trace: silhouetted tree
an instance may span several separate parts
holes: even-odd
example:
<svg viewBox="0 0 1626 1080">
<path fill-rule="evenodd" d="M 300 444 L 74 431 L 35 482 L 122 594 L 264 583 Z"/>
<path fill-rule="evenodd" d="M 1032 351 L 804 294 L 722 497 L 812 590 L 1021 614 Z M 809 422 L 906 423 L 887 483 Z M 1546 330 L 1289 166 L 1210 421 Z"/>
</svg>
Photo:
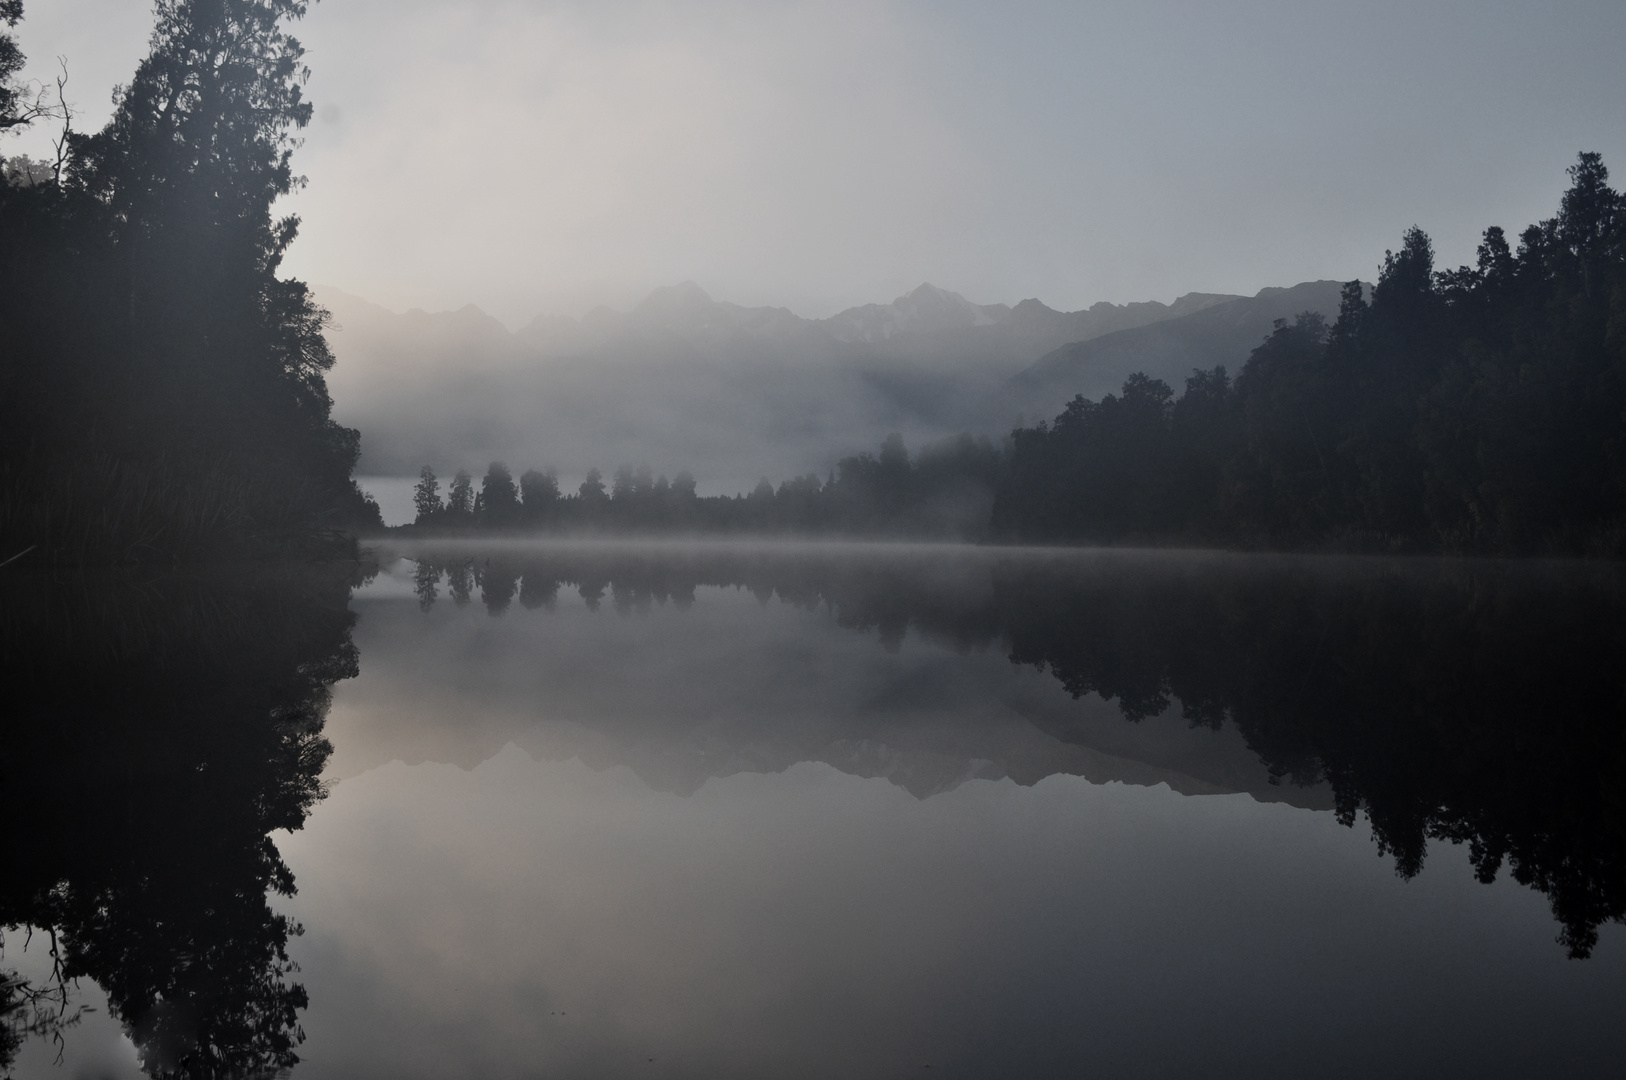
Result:
<svg viewBox="0 0 1626 1080">
<path fill-rule="evenodd" d="M 427 524 L 433 522 L 445 511 L 439 492 L 439 482 L 432 468 L 426 465 L 421 469 L 419 480 L 414 490 L 414 503 L 417 524 Z"/>
<path fill-rule="evenodd" d="M 607 498 L 601 474 L 594 468 L 589 470 L 585 479 L 578 489 L 578 496 L 582 502 L 591 506 L 596 506 L 603 503 Z"/>
<path fill-rule="evenodd" d="M 520 479 L 520 491 L 522 507 L 522 520 L 527 526 L 536 527 L 548 522 L 557 508 L 560 497 L 557 475 L 552 469 L 541 471 L 532 469 L 526 471 Z"/>
<path fill-rule="evenodd" d="M 28 83 L 18 78 L 27 60 L 12 31 L 23 18 L 23 0 L 0 0 L 0 59 L 0 135 L 26 127 L 41 119 L 58 121 L 66 125 L 70 118 L 67 104 L 62 98 L 62 81 L 53 89 Z M 15 182 L 19 174 L 25 185 L 57 180 L 55 167 L 47 163 L 32 162 L 25 156 L 6 161 L 8 180 Z"/>
<path fill-rule="evenodd" d="M 1173 448 L 1169 430 L 1174 392 L 1166 383 L 1137 374 L 1125 382 L 1121 395 L 1107 395 L 1098 404 L 1077 396 L 1052 424 L 1014 432 L 1009 476 L 994 505 L 994 529 L 1036 539 L 1104 542 L 1145 541 L 1163 538 L 1183 524 L 1173 488 Z"/>
<path fill-rule="evenodd" d="M 455 475 L 449 489 L 445 508 L 448 519 L 460 525 L 465 525 L 472 522 L 474 510 L 474 498 L 472 478 L 466 470 L 460 469 Z"/>
<path fill-rule="evenodd" d="M 8 348 L 4 392 L 0 392 L 0 542 L 39 545 L 55 559 L 167 557 L 244 546 L 327 545 L 338 527 L 378 526 L 377 510 L 350 479 L 360 436 L 332 421 L 324 374 L 334 361 L 322 335 L 326 318 L 302 283 L 276 277 L 283 255 L 298 230 L 296 218 L 273 219 L 271 205 L 296 183 L 290 167 L 294 131 L 309 120 L 300 47 L 281 25 L 306 10 L 300 0 L 181 0 L 160 5 L 150 53 L 120 93 L 110 122 L 95 134 L 69 133 L 62 183 L 0 186 L 0 318 Z"/>
<path fill-rule="evenodd" d="M 1240 424 L 1240 443 L 1232 445 L 1222 507 L 1242 535 L 1262 543 L 1307 543 L 1323 535 L 1340 519 L 1339 494 L 1351 479 L 1352 466 L 1334 454 L 1343 443 L 1338 434 L 1339 389 L 1330 381 L 1323 360 L 1326 349 L 1327 324 L 1318 313 L 1304 312 L 1291 324 L 1279 319 L 1271 336 L 1254 351 L 1235 386 Z"/>
<path fill-rule="evenodd" d="M 518 525 L 520 518 L 519 492 L 507 466 L 501 462 L 491 462 L 481 485 L 482 524 L 495 528 L 506 528 Z"/>
<path fill-rule="evenodd" d="M 598 471 L 593 469 L 574 495 L 560 495 L 554 473 L 530 470 L 521 479 L 517 524 L 529 529 L 777 533 L 791 531 L 836 534 L 979 538 L 985 530 L 988 510 L 1004 467 L 1002 452 L 987 441 L 966 435 L 923 448 L 913 461 L 898 435 L 884 443 L 879 456 L 860 454 L 842 461 L 828 483 L 811 474 L 774 486 L 765 477 L 748 495 L 699 497 L 693 476 L 684 470 L 673 480 L 654 478 L 649 466 L 619 467 L 608 492 Z M 505 527 L 488 509 L 494 496 L 484 489 L 474 501 L 474 527 Z M 463 528 L 450 508 L 440 518 L 420 518 L 418 525 L 431 533 L 438 526 Z"/>
<path fill-rule="evenodd" d="M 11 32 L 0 32 L 0 131 L 8 130 L 26 123 L 24 89 L 16 78 L 27 60 Z M 23 15 L 23 0 L 0 0 L 0 22 L 9 30 L 16 27 Z"/>
<path fill-rule="evenodd" d="M 623 465 L 616 469 L 613 475 L 610 488 L 610 497 L 613 502 L 624 505 L 631 501 L 635 496 L 633 471 L 631 466 Z"/>
</svg>

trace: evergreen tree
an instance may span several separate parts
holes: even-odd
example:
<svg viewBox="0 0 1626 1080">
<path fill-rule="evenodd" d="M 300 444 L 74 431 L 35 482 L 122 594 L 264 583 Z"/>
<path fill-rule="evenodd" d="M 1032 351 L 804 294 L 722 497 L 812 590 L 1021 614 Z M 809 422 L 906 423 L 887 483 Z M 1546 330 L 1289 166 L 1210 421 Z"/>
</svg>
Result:
<svg viewBox="0 0 1626 1080">
<path fill-rule="evenodd" d="M 612 502 L 624 507 L 635 497 L 635 481 L 632 467 L 628 465 L 621 465 L 615 472 L 612 478 L 610 490 L 610 498 Z"/>
<path fill-rule="evenodd" d="M 556 510 L 560 497 L 557 475 L 551 468 L 545 471 L 529 469 L 520 477 L 521 513 L 522 519 L 527 525 L 536 526 L 549 520 Z"/>
<path fill-rule="evenodd" d="M 322 334 L 327 315 L 313 304 L 305 284 L 276 276 L 283 255 L 298 231 L 296 218 L 272 216 L 273 202 L 293 189 L 293 133 L 308 121 L 301 47 L 283 28 L 307 9 L 297 0 L 166 0 L 158 5 L 151 51 L 118 97 L 113 118 L 95 135 L 70 134 L 62 184 L 0 187 L 0 314 L 12 359 L 0 399 L 0 483 L 5 486 L 0 531 L 11 542 L 37 543 L 58 558 L 142 558 L 252 544 L 321 543 L 337 528 L 379 524 L 376 509 L 351 480 L 360 435 L 333 422 L 324 374 L 334 361 Z"/>
<path fill-rule="evenodd" d="M 520 507 L 518 489 L 506 464 L 499 462 L 491 462 L 481 484 L 480 505 L 483 512 L 482 524 L 497 528 L 507 528 L 518 524 Z"/>
<path fill-rule="evenodd" d="M 425 524 L 434 521 L 444 510 L 439 491 L 439 481 L 431 466 L 425 465 L 421 470 L 419 480 L 414 490 L 414 504 L 416 512 L 416 523 Z"/>
<path fill-rule="evenodd" d="M 1336 323 L 1329 330 L 1316 312 L 1278 324 L 1228 389 L 1222 372 L 1196 373 L 1183 399 L 1157 419 L 1162 391 L 1132 377 L 1120 397 L 1073 401 L 1055 422 L 1013 432 L 1010 469 L 993 508 L 995 530 L 1010 538 L 1034 540 L 1242 543 L 1250 546 L 1601 554 L 1626 554 L 1626 255 L 1626 206 L 1597 154 L 1582 153 L 1555 217 L 1527 228 L 1513 252 L 1501 228 L 1486 229 L 1475 266 L 1436 272 L 1431 239 L 1415 226 L 1387 256 L 1369 300 L 1359 281 L 1345 286 Z"/>
<path fill-rule="evenodd" d="M 448 516 L 459 523 L 466 524 L 472 519 L 475 507 L 475 500 L 471 475 L 465 470 L 460 469 L 455 475 L 448 491 L 446 510 Z"/>
<path fill-rule="evenodd" d="M 578 488 L 578 496 L 583 503 L 596 507 L 606 501 L 607 497 L 601 474 L 597 468 L 591 468 L 584 481 Z"/>
</svg>

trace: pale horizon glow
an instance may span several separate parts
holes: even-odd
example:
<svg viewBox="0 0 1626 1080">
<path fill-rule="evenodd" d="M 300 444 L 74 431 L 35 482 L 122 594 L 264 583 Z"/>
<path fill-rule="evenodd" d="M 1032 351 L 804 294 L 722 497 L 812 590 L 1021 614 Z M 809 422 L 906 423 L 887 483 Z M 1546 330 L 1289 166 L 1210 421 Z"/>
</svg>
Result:
<svg viewBox="0 0 1626 1080">
<path fill-rule="evenodd" d="M 310 184 L 286 203 L 305 220 L 285 272 L 395 309 L 453 310 L 471 302 L 514 328 L 539 315 L 628 308 L 653 288 L 692 279 L 719 301 L 787 307 L 806 318 L 896 297 L 926 280 L 983 304 L 1038 298 L 1058 310 L 1333 279 L 1368 278 L 1410 224 L 1430 231 L 1444 266 L 1469 261 L 1484 226 L 1518 228 L 1552 213 L 1577 150 L 1596 150 L 1626 170 L 1626 78 L 1613 53 L 1626 35 L 1626 6 L 1601 3 L 1153 3 L 1141 5 L 912 3 L 567 2 L 322 0 L 296 28 L 313 73 L 307 91 L 317 110 L 295 162 Z M 66 57 L 82 129 L 105 121 L 109 89 L 132 73 L 152 22 L 144 4 L 103 0 L 31 0 L 18 33 L 35 78 Z M 40 152 L 43 132 L 9 140 L 3 153 Z"/>
</svg>

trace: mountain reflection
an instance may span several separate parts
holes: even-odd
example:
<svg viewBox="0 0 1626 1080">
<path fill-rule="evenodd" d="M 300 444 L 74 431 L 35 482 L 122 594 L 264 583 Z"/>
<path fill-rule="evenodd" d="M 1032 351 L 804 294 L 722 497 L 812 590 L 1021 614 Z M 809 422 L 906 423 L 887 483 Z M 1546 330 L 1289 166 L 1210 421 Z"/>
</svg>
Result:
<svg viewBox="0 0 1626 1080">
<path fill-rule="evenodd" d="M 152 1076 L 258 1076 L 294 1064 L 305 997 L 285 948 L 299 927 L 271 909 L 268 893 L 292 894 L 295 883 L 270 837 L 272 830 L 299 828 L 322 791 L 319 777 L 331 749 L 321 733 L 332 683 L 357 671 L 347 602 L 355 567 L 337 564 L 143 579 L 79 577 L 67 582 L 8 576 L 0 612 L 0 656 L 9 692 L 0 765 L 0 794 L 11 829 L 0 893 L 0 925 L 55 934 L 62 980 L 90 977 L 101 987 Z M 44 988 L 10 980 L 6 984 L 15 1027 L 27 1028 L 26 1002 Z"/>
<path fill-rule="evenodd" d="M 1404 878 L 1421 872 L 1429 839 L 1467 844 L 1477 877 L 1488 884 L 1505 866 L 1516 881 L 1547 894 L 1570 956 L 1589 956 L 1602 923 L 1626 916 L 1626 587 L 1618 570 L 1605 566 L 1107 553 L 1062 555 L 877 548 L 870 558 L 828 549 L 443 545 L 409 549 L 419 606 L 480 601 L 491 615 L 552 605 L 562 589 L 576 589 L 587 605 L 630 614 L 656 604 L 689 605 L 702 585 L 745 587 L 764 603 L 774 598 L 803 609 L 828 608 L 845 628 L 876 632 L 884 647 L 895 650 L 909 631 L 958 651 L 1000 646 L 1014 663 L 1050 672 L 1074 698 L 1093 693 L 1116 702 L 1125 720 L 1138 723 L 1176 705 L 1193 727 L 1235 727 L 1278 785 L 1329 784 L 1339 820 L 1349 826 L 1364 812 L 1379 845 Z M 1082 741 L 1067 721 L 1038 717 L 1033 721 L 1063 743 Z"/>
</svg>

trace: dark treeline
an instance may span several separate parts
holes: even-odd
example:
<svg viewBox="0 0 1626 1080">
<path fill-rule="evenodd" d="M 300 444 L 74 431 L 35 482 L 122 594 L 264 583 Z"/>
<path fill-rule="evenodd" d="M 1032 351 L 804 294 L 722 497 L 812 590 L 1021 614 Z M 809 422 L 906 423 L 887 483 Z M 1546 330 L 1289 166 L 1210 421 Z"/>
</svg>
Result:
<svg viewBox="0 0 1626 1080">
<path fill-rule="evenodd" d="M 1515 251 L 1499 227 L 1486 230 L 1475 267 L 1436 272 L 1429 237 L 1414 227 L 1386 261 L 1369 303 L 1359 283 L 1350 283 L 1332 327 L 1314 312 L 1278 326 L 1232 383 L 1223 368 L 1193 374 L 1178 401 L 1165 383 L 1137 376 L 1099 403 L 1076 398 L 1053 423 L 1015 432 L 1008 476 L 994 505 L 993 532 L 1023 539 L 1118 543 L 1177 541 L 1262 547 L 1619 554 L 1626 552 L 1626 199 L 1610 188 L 1598 154 L 1581 154 L 1556 216 L 1524 230 Z"/>
<path fill-rule="evenodd" d="M 56 981 L 34 986 L 0 970 L 0 1072 L 23 1035 L 48 1029 L 64 1015 L 58 994 L 66 988 L 71 1021 L 75 979 L 93 979 L 140 1055 L 143 1070 L 156 1078 L 270 1076 L 295 1063 L 306 993 L 295 980 L 286 944 L 301 928 L 271 907 L 271 893 L 292 894 L 295 882 L 270 835 L 274 829 L 298 829 L 322 791 L 319 778 L 331 748 L 322 733 L 332 683 L 357 671 L 347 600 L 356 578 L 354 564 L 336 560 L 246 573 L 239 567 L 134 580 L 124 572 L 82 573 L 54 582 L 39 574 L 10 578 L 0 614 L 0 671 L 9 687 L 0 757 L 0 811 L 13 823 L 0 882 L 0 926 L 15 945 L 29 926 L 37 949 L 54 935 L 59 965 Z"/>
<path fill-rule="evenodd" d="M 876 633 L 892 649 L 912 630 L 954 649 L 1003 647 L 1014 662 L 1049 671 L 1076 697 L 1093 692 L 1116 702 L 1130 722 L 1177 707 L 1194 726 L 1234 725 L 1273 775 L 1285 783 L 1329 783 L 1340 820 L 1351 826 L 1362 812 L 1402 877 L 1420 873 L 1430 839 L 1466 844 L 1478 878 L 1489 883 L 1505 868 L 1516 881 L 1547 894 L 1570 955 L 1590 955 L 1601 923 L 1626 919 L 1626 834 L 1619 811 L 1626 785 L 1626 582 L 1613 567 L 1555 564 L 1388 562 L 1317 557 L 1185 556 L 1104 552 L 1094 556 L 933 555 L 925 548 L 854 559 L 850 552 L 529 546 L 481 547 L 477 556 L 452 548 L 414 550 L 420 605 L 483 603 L 492 615 L 552 607 L 569 587 L 589 605 L 632 615 L 655 604 L 689 605 L 700 586 L 734 586 L 807 609 L 829 609 L 842 626 Z"/>
<path fill-rule="evenodd" d="M 1436 272 L 1430 239 L 1415 227 L 1388 257 L 1374 289 L 1351 281 L 1333 324 L 1314 311 L 1278 325 L 1233 380 L 1224 367 L 1193 373 L 1179 398 L 1166 383 L 1137 374 L 1100 402 L 1076 397 L 1054 421 L 1015 430 L 1001 447 L 967 437 L 924 451 L 913 462 L 895 435 L 875 454 L 847 458 L 823 481 L 812 475 L 731 498 L 697 498 L 687 473 L 670 482 L 622 468 L 607 491 L 596 471 L 575 493 L 562 494 L 550 473 L 530 472 L 516 480 L 496 463 L 475 491 L 471 477 L 459 476 L 444 502 L 428 469 L 419 494 L 418 529 L 471 528 L 848 533 L 1045 543 L 1172 544 L 1274 549 L 1619 554 L 1626 552 L 1626 199 L 1609 187 L 1599 155 L 1581 154 L 1556 216 L 1524 230 L 1514 250 L 1499 227 L 1486 230 L 1476 266 Z"/>
<path fill-rule="evenodd" d="M 966 539 L 981 538 L 1004 465 L 1003 452 L 986 440 L 964 435 L 927 448 L 911 458 L 900 436 L 891 435 L 876 454 L 863 453 L 844 459 L 822 480 L 814 473 L 773 486 L 764 478 L 748 496 L 699 496 L 694 477 L 684 470 L 673 479 L 652 475 L 648 467 L 618 469 L 608 484 L 595 468 L 575 492 L 561 492 L 555 472 L 530 469 L 516 480 L 504 462 L 492 463 L 477 485 L 466 471 L 454 475 L 442 497 L 440 479 L 426 465 L 415 494 L 415 530 L 432 532 L 477 529 L 517 531 L 738 532 L 746 533 L 863 534 Z"/>
<path fill-rule="evenodd" d="M 296 218 L 273 218 L 272 203 L 300 183 L 291 170 L 292 132 L 309 121 L 300 46 L 282 27 L 305 12 L 305 0 L 184 0 L 159 5 L 150 54 L 119 93 L 113 117 L 99 133 L 74 132 L 65 105 L 44 117 L 63 124 L 56 161 L 7 160 L 0 191 L 0 559 L 33 547 L 58 561 L 132 561 L 295 546 L 329 551 L 343 530 L 378 519 L 351 479 L 360 436 L 332 421 L 324 374 L 334 361 L 322 334 L 325 317 L 302 283 L 276 277 L 280 262 L 298 227 Z M 15 63 L 0 63 L 8 122 L 31 119 Z M 4 33 L 0 58 L 21 56 L 12 35 Z M 10 0 L 0 14 L 13 27 L 23 10 Z"/>
</svg>

